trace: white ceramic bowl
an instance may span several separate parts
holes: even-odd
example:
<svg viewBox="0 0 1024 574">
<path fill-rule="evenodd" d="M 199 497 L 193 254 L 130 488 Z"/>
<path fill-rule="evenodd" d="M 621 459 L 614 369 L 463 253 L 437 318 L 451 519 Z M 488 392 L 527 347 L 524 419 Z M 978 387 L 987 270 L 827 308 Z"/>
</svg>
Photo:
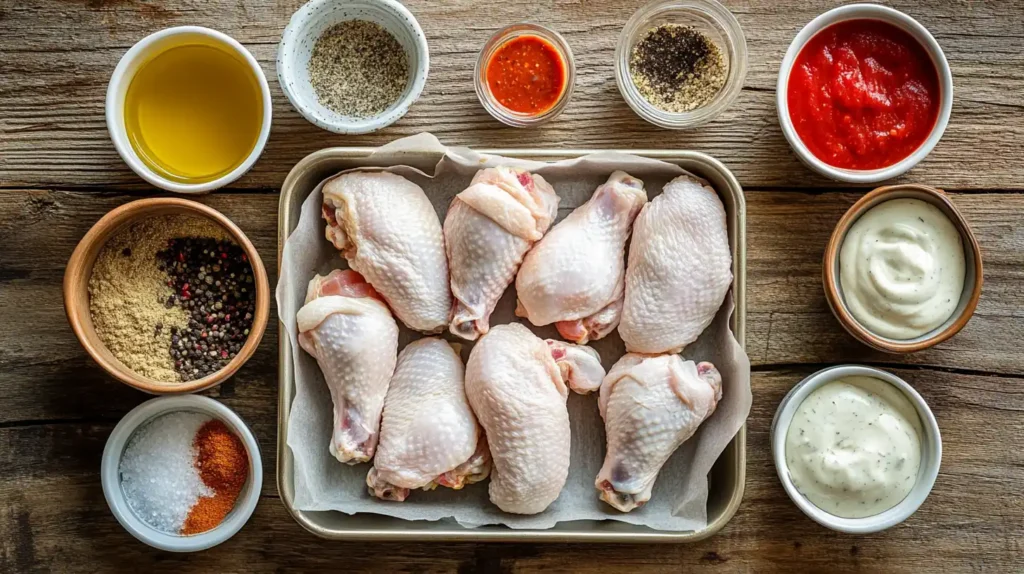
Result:
<svg viewBox="0 0 1024 574">
<path fill-rule="evenodd" d="M 935 482 L 941 462 L 942 450 L 941 438 L 936 419 L 922 397 L 906 382 L 892 374 L 872 367 L 853 365 L 841 365 L 824 369 L 811 375 L 792 388 L 779 405 L 771 427 L 771 449 L 777 473 L 787 493 L 800 510 L 817 523 L 837 531 L 858 534 L 877 532 L 891 527 L 905 520 L 917 510 L 927 497 Z M 786 462 L 786 440 L 789 427 L 800 404 L 815 390 L 827 383 L 849 376 L 864 376 L 879 379 L 892 385 L 902 392 L 914 406 L 919 416 L 924 435 L 921 439 L 921 463 L 916 483 L 910 493 L 897 505 L 876 515 L 862 518 L 844 518 L 833 515 L 817 507 L 799 492 L 791 480 Z"/>
<path fill-rule="evenodd" d="M 153 185 L 169 191 L 188 194 L 205 193 L 224 186 L 236 180 L 249 170 L 262 153 L 270 132 L 272 113 L 272 104 L 268 83 L 260 65 L 248 50 L 232 38 L 218 31 L 198 26 L 183 26 L 161 30 L 142 39 L 126 52 L 114 70 L 106 92 L 105 113 L 108 130 L 115 147 L 122 158 L 134 172 Z M 125 125 L 124 110 L 125 98 L 129 85 L 141 66 L 149 60 L 151 56 L 173 46 L 182 44 L 190 39 L 200 40 L 208 42 L 212 39 L 221 46 L 238 54 L 250 67 L 260 86 L 262 97 L 263 116 L 261 128 L 256 144 L 245 160 L 231 172 L 215 180 L 203 183 L 189 184 L 172 181 L 161 176 L 144 164 L 130 143 Z"/>
<path fill-rule="evenodd" d="M 277 56 L 277 70 L 280 86 L 295 109 L 311 123 L 332 132 L 342 134 L 362 134 L 372 132 L 392 124 L 405 115 L 409 108 L 419 97 L 425 85 L 429 67 L 429 51 L 425 35 L 414 16 L 399 2 L 392 0 L 311 0 L 294 13 L 283 33 Z M 338 23 L 355 19 L 371 21 L 382 26 L 398 40 L 409 58 L 409 78 L 403 95 L 389 108 L 381 114 L 368 118 L 358 118 L 341 115 L 320 104 L 310 81 L 308 65 L 315 43 L 323 33 Z"/>
<path fill-rule="evenodd" d="M 833 9 L 815 18 L 798 33 L 788 48 L 779 70 L 776 98 L 779 121 L 786 139 L 798 157 L 815 172 L 835 180 L 854 183 L 872 183 L 879 182 L 901 175 L 912 168 L 931 152 L 940 139 L 949 122 L 953 99 L 953 86 L 951 69 L 940 46 L 926 28 L 909 16 L 892 8 L 875 4 L 850 4 Z M 787 88 L 793 64 L 801 50 L 812 37 L 825 28 L 838 22 L 858 19 L 880 20 L 900 28 L 915 38 L 930 56 L 938 74 L 940 90 L 940 104 L 937 120 L 928 138 L 909 156 L 888 167 L 871 170 L 855 170 L 839 168 L 829 165 L 813 155 L 797 134 L 790 117 L 788 107 Z"/>
<path fill-rule="evenodd" d="M 137 539 L 155 548 L 176 552 L 193 552 L 207 549 L 226 541 L 238 532 L 251 516 L 258 502 L 262 487 L 262 462 L 259 447 L 250 429 L 231 409 L 214 400 L 200 395 L 182 395 L 152 399 L 143 403 L 128 413 L 115 427 L 105 445 L 101 465 L 101 483 L 106 500 L 117 521 Z M 128 442 L 138 428 L 157 417 L 176 411 L 186 411 L 202 413 L 221 420 L 241 439 L 247 451 L 250 465 L 248 478 L 233 508 L 219 526 L 205 532 L 189 536 L 179 536 L 156 530 L 138 518 L 128 505 L 122 488 L 119 470 L 120 460 Z"/>
</svg>

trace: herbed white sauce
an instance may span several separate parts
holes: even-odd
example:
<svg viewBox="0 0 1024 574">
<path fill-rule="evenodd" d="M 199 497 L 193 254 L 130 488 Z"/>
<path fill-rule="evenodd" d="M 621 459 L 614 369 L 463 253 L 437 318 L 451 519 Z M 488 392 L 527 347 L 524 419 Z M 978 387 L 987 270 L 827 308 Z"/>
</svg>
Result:
<svg viewBox="0 0 1024 574">
<path fill-rule="evenodd" d="M 859 518 L 875 515 L 896 506 L 910 493 L 916 482 L 921 460 L 921 423 L 915 407 L 899 389 L 882 380 L 864 376 L 853 376 L 828 383 L 815 390 L 800 404 L 787 432 L 785 459 L 793 485 L 815 506 L 838 517 Z"/>
<path fill-rule="evenodd" d="M 840 281 L 846 306 L 855 319 L 871 332 L 891 339 L 906 340 L 921 336 L 941 325 L 954 313 L 964 288 L 965 259 L 961 236 L 947 216 L 934 205 L 917 199 L 894 199 L 880 204 L 867 211 L 852 225 L 843 242 L 840 254 Z"/>
</svg>

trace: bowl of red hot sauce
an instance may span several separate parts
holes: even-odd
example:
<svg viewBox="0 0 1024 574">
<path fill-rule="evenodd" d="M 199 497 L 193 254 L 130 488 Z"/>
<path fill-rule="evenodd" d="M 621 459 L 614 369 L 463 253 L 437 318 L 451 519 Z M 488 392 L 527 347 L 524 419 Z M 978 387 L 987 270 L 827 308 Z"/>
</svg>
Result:
<svg viewBox="0 0 1024 574">
<path fill-rule="evenodd" d="M 952 75 L 947 60 L 933 36 L 916 20 L 894 9 L 874 4 L 852 4 L 831 10 L 814 19 L 799 32 L 788 49 L 780 68 L 777 90 L 777 106 L 782 131 L 799 158 L 813 170 L 835 180 L 857 183 L 873 183 L 893 178 L 911 169 L 935 147 L 948 124 L 953 98 Z"/>
<path fill-rule="evenodd" d="M 536 24 L 517 24 L 499 30 L 481 50 L 475 69 L 475 89 L 482 105 L 497 120 L 514 127 L 528 127 L 552 120 L 563 111 L 571 96 L 575 79 L 575 67 L 572 51 L 563 37 L 553 30 Z"/>
</svg>

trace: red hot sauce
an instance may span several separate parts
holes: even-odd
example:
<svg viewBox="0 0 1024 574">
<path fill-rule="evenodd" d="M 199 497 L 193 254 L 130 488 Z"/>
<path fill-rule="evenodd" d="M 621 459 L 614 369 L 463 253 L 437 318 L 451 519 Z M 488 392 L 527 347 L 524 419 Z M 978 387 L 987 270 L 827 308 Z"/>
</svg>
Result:
<svg viewBox="0 0 1024 574">
<path fill-rule="evenodd" d="M 508 40 L 496 50 L 487 63 L 486 80 L 491 93 L 500 105 L 514 112 L 532 115 L 544 113 L 556 104 L 564 92 L 566 85 L 566 65 L 558 50 L 548 41 L 536 36 L 524 35 Z"/>
<path fill-rule="evenodd" d="M 867 170 L 883 168 L 897 163 L 910 155 L 929 137 L 938 117 L 940 92 L 937 70 L 925 49 L 908 33 L 890 24 L 876 20 L 862 19 L 837 23 L 822 30 L 805 45 L 797 56 L 787 87 L 789 114 L 798 135 L 814 156 L 832 166 L 848 169 Z"/>
</svg>

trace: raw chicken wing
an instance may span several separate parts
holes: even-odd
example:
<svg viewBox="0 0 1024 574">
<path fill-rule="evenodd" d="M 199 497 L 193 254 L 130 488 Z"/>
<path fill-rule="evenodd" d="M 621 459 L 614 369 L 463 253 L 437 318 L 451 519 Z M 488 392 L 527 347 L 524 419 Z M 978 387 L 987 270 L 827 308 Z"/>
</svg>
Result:
<svg viewBox="0 0 1024 574">
<path fill-rule="evenodd" d="M 361 274 L 380 293 L 399 319 L 412 329 L 425 332 L 439 332 L 447 326 L 451 307 L 451 294 L 441 226 L 434 208 L 420 187 L 403 177 L 385 172 L 353 172 L 336 177 L 323 187 L 323 216 L 327 222 L 326 236 L 348 261 L 350 267 Z"/>
<path fill-rule="evenodd" d="M 622 307 L 625 248 L 633 220 L 647 200 L 642 181 L 616 170 L 605 184 L 598 187 L 589 201 L 576 209 L 557 225 L 529 251 L 517 276 L 516 287 L 519 305 L 515 312 L 537 326 L 555 323 L 560 334 L 567 339 L 582 344 L 604 337 L 618 325 Z"/>
<path fill-rule="evenodd" d="M 297 312 L 298 339 L 301 347 L 316 359 L 322 371 L 334 403 L 334 424 L 329 450 L 339 461 L 351 464 L 368 461 L 373 456 L 378 440 L 378 433 L 385 396 L 396 364 L 398 328 L 387 307 L 363 277 L 351 270 L 334 270 L 327 277 L 317 276 L 310 281 L 304 306 Z"/>
<path fill-rule="evenodd" d="M 493 462 L 489 492 L 490 500 L 506 513 L 535 514 L 543 511 L 558 497 L 567 478 L 570 456 L 570 428 L 566 401 L 569 387 L 584 392 L 597 389 L 604 373 L 597 353 L 591 349 L 555 341 L 542 341 L 520 323 L 495 326 L 474 347 L 466 367 L 466 391 L 471 405 L 486 433 Z"/>
<path fill-rule="evenodd" d="M 465 394 L 463 362 L 450 344 L 439 338 L 425 338 L 407 345 L 401 353 L 385 399 L 379 446 L 366 480 L 372 494 L 383 499 L 403 501 L 412 489 L 430 490 L 439 485 L 456 489 L 483 480 L 490 471 L 490 455 L 482 432 L 471 410 Z"/>
<path fill-rule="evenodd" d="M 604 463 L 595 482 L 601 499 L 620 511 L 628 512 L 641 506 L 649 500 L 659 471 L 676 449 L 693 435 L 701 423 L 713 413 L 721 396 L 721 376 L 712 363 L 685 361 L 677 354 L 649 356 L 630 353 L 626 355 L 613 366 L 600 387 L 599 408 L 605 423 L 607 449 Z"/>
<path fill-rule="evenodd" d="M 558 198 L 553 189 L 542 177 L 508 167 L 482 169 L 474 177 L 470 186 L 453 200 L 444 222 L 444 236 L 451 273 L 451 290 L 455 300 L 450 331 L 463 338 L 473 340 L 489 330 L 489 318 L 502 294 L 512 281 L 523 258 L 532 245 L 544 236 L 557 214 Z"/>
<path fill-rule="evenodd" d="M 634 223 L 625 281 L 625 298 L 619 333 L 628 351 L 651 354 L 677 352 L 694 341 L 713 320 L 732 282 L 730 247 L 728 241 L 725 210 L 716 192 L 690 176 L 681 176 L 666 184 L 662 193 L 645 206 Z"/>
</svg>

